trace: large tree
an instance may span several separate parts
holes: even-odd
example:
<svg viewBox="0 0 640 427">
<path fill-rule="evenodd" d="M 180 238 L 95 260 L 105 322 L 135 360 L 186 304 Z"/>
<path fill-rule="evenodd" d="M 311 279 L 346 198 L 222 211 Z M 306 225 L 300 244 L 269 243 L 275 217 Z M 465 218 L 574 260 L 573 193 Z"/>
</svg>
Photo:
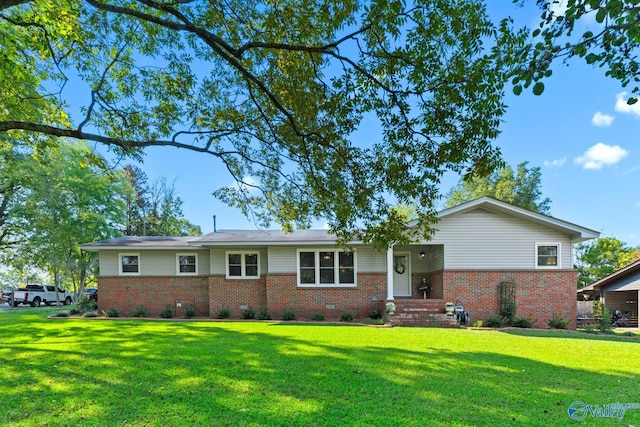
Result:
<svg viewBox="0 0 640 427">
<path fill-rule="evenodd" d="M 355 1 L 304 0 L 258 1 L 59 0 L 53 8 L 49 0 L 13 0 L 0 2 L 0 87 L 6 88 L 0 103 L 0 131 L 17 135 L 39 133 L 89 140 L 105 144 L 122 154 L 140 155 L 145 147 L 163 145 L 185 148 L 213 155 L 241 185 L 219 190 L 215 196 L 257 218 L 263 226 L 274 220 L 287 229 L 319 217 L 327 219 L 331 229 L 344 238 L 374 239 L 382 245 L 406 239 L 404 217 L 391 208 L 397 204 L 416 204 L 419 229 L 427 234 L 435 217 L 435 204 L 443 172 L 450 170 L 466 175 L 487 175 L 499 164 L 499 150 L 492 145 L 505 107 L 502 101 L 504 84 L 513 71 L 513 52 L 521 46 L 526 34 L 511 29 L 509 21 L 491 22 L 481 0 Z M 365 125 L 378 134 L 366 142 L 352 140 L 353 133 Z"/>
<path fill-rule="evenodd" d="M 445 207 L 451 207 L 484 196 L 489 196 L 537 212 L 548 214 L 550 209 L 551 199 L 542 197 L 541 182 L 541 172 L 540 167 L 527 168 L 528 162 L 518 163 L 516 172 L 508 165 L 495 171 L 491 175 L 484 177 L 473 177 L 469 179 L 461 179 L 456 186 L 450 189 L 446 196 Z"/>
<path fill-rule="evenodd" d="M 578 283 L 578 288 L 592 283 L 618 270 L 635 261 L 640 260 L 640 248 L 636 248 L 630 247 L 625 243 L 613 237 L 603 237 L 576 245 L 576 255 L 577 267 L 579 272 Z"/>
<path fill-rule="evenodd" d="M 86 143 L 62 144 L 41 154 L 33 153 L 36 160 L 20 172 L 28 176 L 26 200 L 17 215 L 24 219 L 23 240 L 12 249 L 14 262 L 32 265 L 49 272 L 58 286 L 64 278 L 73 283 L 75 290 L 81 290 L 87 277 L 92 271 L 95 254 L 80 250 L 78 244 L 113 237 L 124 223 L 124 206 L 121 195 L 129 185 L 125 174 L 108 168 L 103 158 L 93 153 Z"/>
</svg>

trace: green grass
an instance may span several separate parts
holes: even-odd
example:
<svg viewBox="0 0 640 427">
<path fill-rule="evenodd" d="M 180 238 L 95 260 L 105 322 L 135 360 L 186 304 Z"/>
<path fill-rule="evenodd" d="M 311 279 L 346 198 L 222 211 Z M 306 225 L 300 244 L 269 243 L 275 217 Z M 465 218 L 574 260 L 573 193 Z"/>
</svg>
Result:
<svg viewBox="0 0 640 427">
<path fill-rule="evenodd" d="M 566 414 L 569 403 L 579 400 L 589 404 L 640 403 L 640 339 L 567 332 L 505 331 L 368 327 L 347 325 L 314 325 L 255 322 L 191 322 L 130 320 L 46 319 L 56 308 L 0 310 L 0 426 L 118 426 L 449 426 L 576 425 Z M 629 410 L 623 420 L 587 418 L 582 425 L 640 425 L 640 410 Z"/>
</svg>

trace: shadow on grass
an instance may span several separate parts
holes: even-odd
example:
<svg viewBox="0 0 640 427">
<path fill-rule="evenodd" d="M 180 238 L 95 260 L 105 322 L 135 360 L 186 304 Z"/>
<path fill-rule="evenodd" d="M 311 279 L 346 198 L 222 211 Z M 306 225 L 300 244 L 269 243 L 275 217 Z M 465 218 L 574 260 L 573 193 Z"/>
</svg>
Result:
<svg viewBox="0 0 640 427">
<path fill-rule="evenodd" d="M 610 403 L 599 400 L 615 391 L 615 401 L 638 402 L 637 373 L 601 374 L 541 362 L 528 357 L 500 353 L 470 341 L 466 331 L 434 332 L 331 326 L 276 328 L 264 323 L 166 323 L 127 321 L 111 322 L 60 322 L 36 319 L 22 326 L 0 321 L 0 338 L 0 360 L 16 369 L 0 371 L 0 391 L 3 397 L 2 425 L 118 425 L 175 426 L 186 425 L 283 426 L 494 425 L 572 425 L 567 415 L 567 405 L 576 400 L 597 403 Z M 510 332 L 514 345 L 525 345 L 528 337 Z M 640 413 L 627 415 L 625 421 L 640 421 Z M 7 335 L 21 330 L 32 339 Z"/>
<path fill-rule="evenodd" d="M 508 334 L 526 337 L 555 338 L 604 341 L 621 341 L 635 343 L 640 343 L 640 335 L 625 335 L 621 333 L 612 332 L 608 333 L 603 333 L 596 331 L 583 331 L 561 330 L 542 330 L 520 329 L 496 329 L 497 331 Z"/>
</svg>

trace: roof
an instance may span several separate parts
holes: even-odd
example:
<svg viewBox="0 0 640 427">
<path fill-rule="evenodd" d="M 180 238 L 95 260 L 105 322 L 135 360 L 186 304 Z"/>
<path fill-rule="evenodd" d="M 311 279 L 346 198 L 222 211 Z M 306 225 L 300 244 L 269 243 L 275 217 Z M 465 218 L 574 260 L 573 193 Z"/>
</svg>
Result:
<svg viewBox="0 0 640 427">
<path fill-rule="evenodd" d="M 148 249 L 184 249 L 189 247 L 189 241 L 194 238 L 191 236 L 123 236 L 115 238 L 79 245 L 83 250 L 90 251 L 96 251 L 104 248 L 124 250 L 129 250 L 134 247 Z"/>
<path fill-rule="evenodd" d="M 148 249 L 194 249 L 198 247 L 223 246 L 272 246 L 298 244 L 313 245 L 322 245 L 333 244 L 337 243 L 337 237 L 324 229 L 301 229 L 288 233 L 278 230 L 222 230 L 206 234 L 199 237 L 180 236 L 168 237 L 152 236 L 142 237 L 122 237 L 81 245 L 82 250 L 95 251 L 102 249 L 129 250 L 137 248 Z M 439 214 L 440 219 L 456 214 L 478 209 L 484 209 L 517 217 L 560 231 L 569 235 L 574 242 L 579 242 L 599 237 L 600 233 L 596 231 L 546 215 L 524 209 L 486 196 L 457 206 L 443 210 Z M 414 222 L 408 224 L 409 227 L 416 226 Z"/>
<path fill-rule="evenodd" d="M 593 291 L 595 287 L 600 288 L 605 287 L 611 284 L 616 281 L 621 279 L 628 275 L 632 274 L 636 272 L 640 272 L 640 259 L 610 274 L 587 286 L 581 288 L 576 291 L 580 293 L 587 291 Z"/>
<path fill-rule="evenodd" d="M 548 227 L 559 231 L 568 234 L 575 243 L 600 237 L 600 232 L 544 214 L 519 207 L 487 196 L 484 196 L 477 199 L 440 211 L 439 216 L 440 219 L 452 215 L 479 209 L 485 209 L 493 212 L 505 214 Z"/>
</svg>

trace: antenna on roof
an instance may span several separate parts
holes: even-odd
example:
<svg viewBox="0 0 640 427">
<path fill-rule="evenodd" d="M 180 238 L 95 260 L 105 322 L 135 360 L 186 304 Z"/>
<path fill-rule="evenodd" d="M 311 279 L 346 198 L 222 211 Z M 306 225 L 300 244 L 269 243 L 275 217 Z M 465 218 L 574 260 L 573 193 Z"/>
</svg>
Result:
<svg viewBox="0 0 640 427">
<path fill-rule="evenodd" d="M 216 221 L 216 216 L 214 213 L 213 218 L 213 231 L 214 233 L 217 232 Z"/>
</svg>

